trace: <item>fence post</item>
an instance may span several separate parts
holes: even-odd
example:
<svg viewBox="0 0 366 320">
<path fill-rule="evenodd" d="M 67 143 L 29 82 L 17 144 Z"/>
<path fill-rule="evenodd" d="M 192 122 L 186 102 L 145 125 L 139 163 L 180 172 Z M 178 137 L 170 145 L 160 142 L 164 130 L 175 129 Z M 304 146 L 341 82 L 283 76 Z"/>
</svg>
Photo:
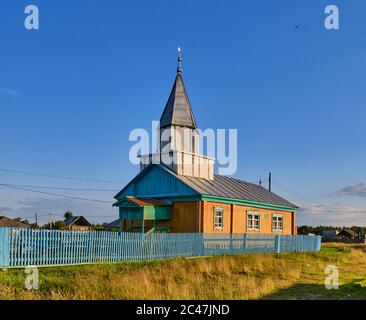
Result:
<svg viewBox="0 0 366 320">
<path fill-rule="evenodd" d="M 233 235 L 231 232 L 230 237 L 230 248 L 229 251 L 230 249 L 229 253 L 232 254 L 233 254 Z"/>
<path fill-rule="evenodd" d="M 205 237 L 204 233 L 199 233 L 200 246 L 201 256 L 206 256 L 207 254 L 205 247 Z"/>
<path fill-rule="evenodd" d="M 275 251 L 276 253 L 280 253 L 281 251 L 281 237 L 280 235 L 276 235 L 275 238 Z"/>
<path fill-rule="evenodd" d="M 0 228 L 0 267 L 9 267 L 10 261 L 10 228 Z"/>
<path fill-rule="evenodd" d="M 243 241 L 243 253 L 247 252 L 246 251 L 247 239 L 247 234 L 244 234 Z"/>
<path fill-rule="evenodd" d="M 316 236 L 317 240 L 316 247 L 316 251 L 320 251 L 321 249 L 321 237 L 320 236 Z"/>
</svg>

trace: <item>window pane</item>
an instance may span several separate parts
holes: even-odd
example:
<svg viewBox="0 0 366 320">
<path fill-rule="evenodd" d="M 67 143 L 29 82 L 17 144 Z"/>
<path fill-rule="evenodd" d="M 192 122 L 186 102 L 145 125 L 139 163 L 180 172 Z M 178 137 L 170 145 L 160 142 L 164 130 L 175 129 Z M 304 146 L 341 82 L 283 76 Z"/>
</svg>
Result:
<svg viewBox="0 0 366 320">
<path fill-rule="evenodd" d="M 251 213 L 247 212 L 247 230 L 259 230 L 260 228 L 260 214 L 256 213 Z"/>
<path fill-rule="evenodd" d="M 248 224 L 247 228 L 250 229 L 252 228 L 252 215 L 248 213 L 247 216 L 247 224 Z"/>
<path fill-rule="evenodd" d="M 223 225 L 224 211 L 222 208 L 214 208 L 214 229 L 217 230 L 221 230 L 223 229 Z"/>
<path fill-rule="evenodd" d="M 279 232 L 283 231 L 283 216 L 281 215 L 273 215 L 273 220 L 272 218 L 273 224 L 273 231 L 275 231 Z"/>
</svg>

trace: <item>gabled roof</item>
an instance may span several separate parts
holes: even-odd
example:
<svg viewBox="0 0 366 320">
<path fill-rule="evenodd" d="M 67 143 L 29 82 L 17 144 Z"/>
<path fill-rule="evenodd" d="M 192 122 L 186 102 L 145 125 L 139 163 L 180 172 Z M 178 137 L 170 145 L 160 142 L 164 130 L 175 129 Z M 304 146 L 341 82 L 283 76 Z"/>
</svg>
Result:
<svg viewBox="0 0 366 320">
<path fill-rule="evenodd" d="M 352 229 L 344 229 L 338 234 L 343 235 L 348 234 L 349 236 L 354 237 L 358 237 L 359 235 L 359 233 Z"/>
<path fill-rule="evenodd" d="M 68 226 L 75 225 L 73 224 L 80 226 L 91 226 L 91 224 L 82 216 L 74 216 L 76 217 L 71 217 L 66 220 L 65 223 Z"/>
<path fill-rule="evenodd" d="M 113 229 L 117 227 L 119 227 L 120 223 L 120 219 L 116 219 L 118 220 L 115 220 L 105 225 L 105 229 L 109 230 Z"/>
<path fill-rule="evenodd" d="M 173 125 L 191 128 L 196 129 L 197 127 L 196 122 L 194 117 L 189 99 L 183 80 L 182 75 L 178 73 L 175 80 L 170 96 L 164 110 L 160 120 L 160 128 L 165 128 Z"/>
<path fill-rule="evenodd" d="M 9 218 L 4 216 L 0 216 L 0 227 L 5 227 L 22 228 L 28 228 L 30 227 L 26 224 L 16 220 L 12 219 Z"/>
<path fill-rule="evenodd" d="M 289 207 L 294 208 L 298 208 L 296 205 L 290 202 L 285 199 L 261 186 L 241 180 L 225 176 L 215 175 L 213 180 L 208 180 L 200 178 L 187 176 L 182 176 L 176 175 L 180 180 L 202 195 L 225 198 L 238 199 L 264 203 Z"/>
<path fill-rule="evenodd" d="M 119 205 L 127 200 L 129 202 L 139 207 L 150 206 L 168 206 L 169 204 L 163 201 L 156 199 L 147 198 L 141 199 L 130 196 L 126 196 L 125 198 L 119 201 L 112 206 L 119 206 Z"/>
<path fill-rule="evenodd" d="M 126 201 L 125 196 L 135 196 L 135 185 L 140 184 L 141 180 L 145 179 L 152 172 L 156 170 L 164 170 L 167 174 L 172 176 L 172 180 L 176 178 L 176 174 L 169 169 L 165 166 L 160 164 L 150 164 L 141 171 L 126 185 L 113 197 L 116 199 L 122 201 Z M 183 182 L 180 183 L 186 189 L 179 193 L 181 194 L 191 192 L 190 195 L 194 195 L 199 196 L 199 193 L 194 190 L 188 186 Z M 154 195 L 147 197 L 145 198 L 150 198 Z"/>
<path fill-rule="evenodd" d="M 297 209 L 297 206 L 276 194 L 258 185 L 241 180 L 219 175 L 215 175 L 213 180 L 208 180 L 194 177 L 178 175 L 167 167 L 160 164 L 151 164 L 142 171 L 118 194 L 114 198 L 118 198 L 127 187 L 132 183 L 140 183 L 138 182 L 145 178 L 143 177 L 154 168 L 158 168 L 167 172 L 183 183 L 185 185 L 191 190 L 198 195 L 222 198 L 243 200 L 286 207 Z"/>
</svg>

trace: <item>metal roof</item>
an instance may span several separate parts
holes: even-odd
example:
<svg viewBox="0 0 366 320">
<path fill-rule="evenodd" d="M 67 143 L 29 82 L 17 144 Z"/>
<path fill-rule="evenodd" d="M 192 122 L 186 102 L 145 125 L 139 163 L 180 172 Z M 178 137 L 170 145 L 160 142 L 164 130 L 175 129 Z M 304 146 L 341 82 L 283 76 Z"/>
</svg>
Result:
<svg viewBox="0 0 366 320">
<path fill-rule="evenodd" d="M 139 199 L 131 196 L 127 196 L 126 198 L 136 204 L 140 206 L 165 206 L 169 205 L 169 204 L 163 201 L 156 199 Z"/>
<path fill-rule="evenodd" d="M 115 220 L 105 225 L 105 229 L 109 230 L 113 229 L 117 227 L 119 227 L 121 221 L 119 220 L 121 219 L 116 219 L 118 220 Z"/>
<path fill-rule="evenodd" d="M 130 196 L 126 196 L 125 198 L 113 204 L 113 206 L 119 206 L 119 205 L 127 200 L 140 207 L 149 206 L 167 206 L 170 205 L 166 202 L 162 201 L 158 199 L 154 199 L 148 198 L 141 199 Z"/>
<path fill-rule="evenodd" d="M 346 229 L 346 228 L 342 230 L 339 234 L 340 235 L 348 234 L 349 235 L 353 237 L 358 237 L 359 235 L 359 233 L 352 229 Z"/>
<path fill-rule="evenodd" d="M 132 183 L 136 183 L 152 170 L 153 168 L 157 167 L 167 172 L 183 183 L 195 192 L 197 195 L 218 197 L 223 198 L 243 200 L 288 207 L 295 209 L 299 207 L 285 199 L 261 186 L 241 180 L 229 177 L 218 175 L 214 175 L 214 180 L 208 180 L 201 178 L 179 175 L 164 165 L 160 164 L 150 164 L 125 186 L 115 197 L 117 199 Z M 121 201 L 125 201 L 126 197 L 114 204 L 114 206 L 118 205 Z M 154 199 L 140 199 L 138 200 L 148 201 Z"/>
<path fill-rule="evenodd" d="M 173 125 L 186 127 L 190 128 L 195 129 L 197 128 L 195 119 L 192 110 L 188 95 L 184 84 L 183 79 L 180 73 L 178 73 L 175 80 L 173 88 L 160 120 L 160 128 L 165 128 Z"/>
<path fill-rule="evenodd" d="M 74 216 L 69 218 L 65 221 L 65 224 L 68 226 L 70 226 L 74 224 L 81 226 L 91 226 L 91 224 L 82 216 Z"/>
<path fill-rule="evenodd" d="M 202 195 L 204 195 L 225 198 L 238 199 L 258 202 L 290 207 L 295 208 L 299 207 L 276 194 L 268 190 L 261 186 L 241 180 L 229 177 L 218 175 L 214 175 L 214 179 L 210 180 L 194 177 L 177 175 L 172 171 L 164 166 L 158 165 L 173 174 L 181 181 Z"/>
</svg>

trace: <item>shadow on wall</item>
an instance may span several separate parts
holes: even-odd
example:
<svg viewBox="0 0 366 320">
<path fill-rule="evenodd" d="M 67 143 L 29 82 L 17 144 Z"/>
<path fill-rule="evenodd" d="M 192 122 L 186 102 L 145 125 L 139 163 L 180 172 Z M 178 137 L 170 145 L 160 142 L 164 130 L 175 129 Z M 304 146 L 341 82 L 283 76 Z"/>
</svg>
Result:
<svg viewBox="0 0 366 320">
<path fill-rule="evenodd" d="M 285 289 L 280 289 L 269 295 L 262 297 L 262 300 L 366 300 L 366 279 L 361 278 L 345 284 L 340 284 L 338 289 L 327 290 L 324 285 L 306 284 L 301 284 L 295 285 Z"/>
</svg>

